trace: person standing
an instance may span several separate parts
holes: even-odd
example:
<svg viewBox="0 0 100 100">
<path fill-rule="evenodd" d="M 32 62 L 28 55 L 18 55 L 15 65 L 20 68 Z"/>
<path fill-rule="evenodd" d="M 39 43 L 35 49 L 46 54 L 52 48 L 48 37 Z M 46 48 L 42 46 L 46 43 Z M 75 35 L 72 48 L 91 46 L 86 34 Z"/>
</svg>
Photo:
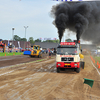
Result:
<svg viewBox="0 0 100 100">
<path fill-rule="evenodd" d="M 49 58 L 51 58 L 51 50 L 49 48 L 48 52 L 49 50 Z"/>
</svg>

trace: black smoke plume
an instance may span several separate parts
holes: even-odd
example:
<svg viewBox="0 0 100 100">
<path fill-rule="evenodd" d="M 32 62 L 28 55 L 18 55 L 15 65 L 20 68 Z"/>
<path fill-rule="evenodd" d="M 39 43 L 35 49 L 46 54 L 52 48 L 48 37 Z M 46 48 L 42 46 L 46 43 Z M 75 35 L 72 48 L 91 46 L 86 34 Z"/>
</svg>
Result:
<svg viewBox="0 0 100 100">
<path fill-rule="evenodd" d="M 76 33 L 77 42 L 80 38 L 80 36 L 83 40 L 92 41 L 90 42 L 99 44 L 100 42 L 100 2 L 98 1 L 83 1 L 85 2 L 81 1 L 83 2 L 64 2 L 59 4 L 52 7 L 51 13 L 54 17 L 55 20 L 54 20 L 53 24 L 57 27 L 58 31 L 58 33 L 60 41 L 61 42 L 62 37 L 64 33 L 65 29 L 68 29 Z"/>
</svg>

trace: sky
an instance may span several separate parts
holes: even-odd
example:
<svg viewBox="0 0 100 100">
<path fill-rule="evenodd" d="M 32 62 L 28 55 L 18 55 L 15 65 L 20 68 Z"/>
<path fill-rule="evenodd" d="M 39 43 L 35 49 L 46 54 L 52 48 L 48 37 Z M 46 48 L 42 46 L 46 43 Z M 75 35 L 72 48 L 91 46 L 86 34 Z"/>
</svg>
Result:
<svg viewBox="0 0 100 100">
<path fill-rule="evenodd" d="M 58 40 L 58 36 L 57 29 L 52 23 L 54 19 L 55 18 L 52 18 L 50 14 L 52 6 L 60 3 L 59 1 L 45 0 L 0 0 L 0 39 L 7 40 L 11 40 L 13 36 L 14 35 L 12 34 L 17 35 L 22 38 L 25 38 L 25 30 L 24 25 L 25 27 L 29 26 L 28 27 L 26 30 L 26 39 L 29 40 L 29 37 L 33 37 L 34 41 L 35 40 L 39 38 L 57 38 Z M 70 38 L 75 41 L 76 37 L 73 33 L 73 35 L 68 35 L 69 32 L 67 31 L 65 31 L 64 36 L 62 40 L 63 42 L 66 38 Z M 15 28 L 14 32 L 13 30 L 12 32 L 12 28 Z"/>
<path fill-rule="evenodd" d="M 57 38 L 58 40 L 58 36 L 57 29 L 52 23 L 54 19 L 52 18 L 50 14 L 52 6 L 57 4 L 61 2 L 57 1 L 47 0 L 0 0 L 0 39 L 6 40 L 10 39 L 8 40 L 12 39 L 13 33 L 12 28 L 15 28 L 14 33 L 14 35 L 17 35 L 22 38 L 25 38 L 25 30 L 24 26 L 28 26 L 28 28 L 26 30 L 26 37 L 28 41 L 29 37 L 33 37 L 35 39 L 33 40 L 40 38 Z M 66 35 L 67 34 L 63 35 L 66 36 Z M 72 36 L 73 38 L 75 37 L 73 36 Z"/>
</svg>

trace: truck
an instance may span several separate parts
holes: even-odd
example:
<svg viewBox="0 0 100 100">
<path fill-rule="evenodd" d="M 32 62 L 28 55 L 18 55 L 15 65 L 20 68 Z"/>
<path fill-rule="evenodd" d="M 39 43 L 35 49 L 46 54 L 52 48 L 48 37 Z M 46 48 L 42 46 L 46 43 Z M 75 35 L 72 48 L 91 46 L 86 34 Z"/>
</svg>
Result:
<svg viewBox="0 0 100 100">
<path fill-rule="evenodd" d="M 74 69 L 74 72 L 75 70 L 78 74 L 80 72 L 81 66 L 84 70 L 85 61 L 84 63 L 84 56 L 82 55 L 82 51 L 80 47 L 80 43 L 78 42 L 79 43 L 75 42 L 62 42 L 58 45 L 57 49 L 56 58 L 56 63 L 57 73 L 60 73 L 61 70 Z"/>
<path fill-rule="evenodd" d="M 42 57 L 42 53 L 41 48 L 39 45 L 33 45 L 33 50 L 31 50 L 30 58 L 31 57 L 38 57 L 38 58 Z"/>
</svg>

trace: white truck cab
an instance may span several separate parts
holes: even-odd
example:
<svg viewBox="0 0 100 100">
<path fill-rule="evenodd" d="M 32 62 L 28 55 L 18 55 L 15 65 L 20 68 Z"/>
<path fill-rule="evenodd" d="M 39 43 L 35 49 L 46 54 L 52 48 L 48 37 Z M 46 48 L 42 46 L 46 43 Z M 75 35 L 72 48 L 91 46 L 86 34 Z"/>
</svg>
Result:
<svg viewBox="0 0 100 100">
<path fill-rule="evenodd" d="M 80 68 L 81 58 L 80 56 L 81 52 L 79 46 L 79 44 L 77 44 L 74 42 L 61 42 L 59 46 L 58 44 L 56 56 L 56 62 L 57 72 L 60 72 L 60 70 L 68 69 L 69 68 L 74 68 L 72 69 L 77 70 L 75 71 L 79 73 L 80 72 Z"/>
</svg>

